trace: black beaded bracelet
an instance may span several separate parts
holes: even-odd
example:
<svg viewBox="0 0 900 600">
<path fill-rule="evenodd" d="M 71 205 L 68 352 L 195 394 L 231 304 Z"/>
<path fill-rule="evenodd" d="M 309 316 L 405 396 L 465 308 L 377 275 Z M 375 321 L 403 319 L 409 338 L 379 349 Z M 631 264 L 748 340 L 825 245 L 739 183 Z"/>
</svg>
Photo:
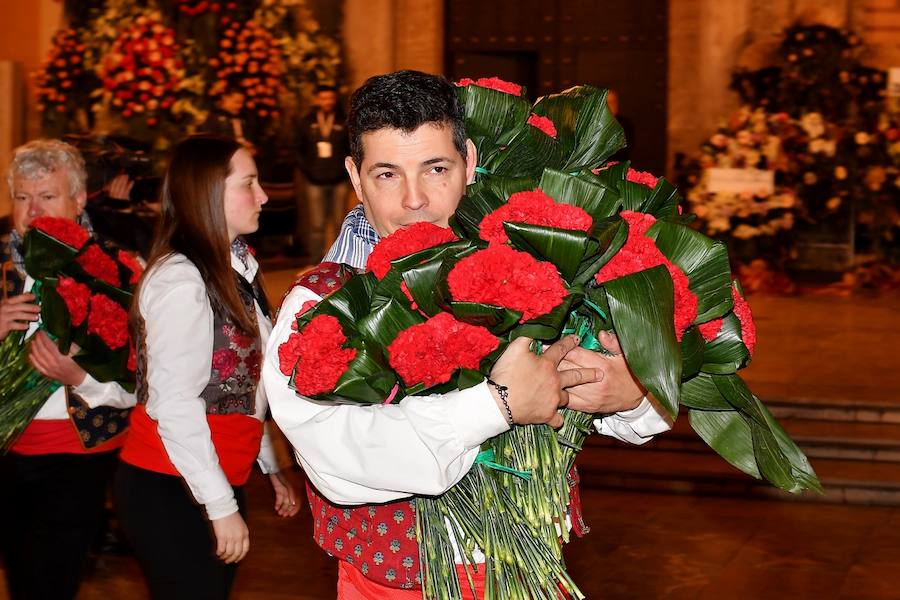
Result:
<svg viewBox="0 0 900 600">
<path fill-rule="evenodd" d="M 508 401 L 508 387 L 497 383 L 494 381 L 488 378 L 487 383 L 494 386 L 506 411 L 508 417 L 507 421 L 510 426 L 514 425 L 514 420 Z"/>
</svg>

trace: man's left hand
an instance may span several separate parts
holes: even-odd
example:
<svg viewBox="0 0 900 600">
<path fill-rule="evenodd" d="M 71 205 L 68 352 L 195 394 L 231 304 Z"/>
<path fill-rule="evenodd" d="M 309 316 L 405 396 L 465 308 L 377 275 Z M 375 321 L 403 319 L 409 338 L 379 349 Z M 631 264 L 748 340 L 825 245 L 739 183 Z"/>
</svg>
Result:
<svg viewBox="0 0 900 600">
<path fill-rule="evenodd" d="M 55 343 L 48 338 L 43 332 L 39 331 L 31 339 L 29 359 L 34 368 L 45 376 L 68 386 L 78 386 L 85 380 L 86 373 L 72 358 L 61 353 Z M 77 350 L 73 348 L 73 354 Z"/>
<path fill-rule="evenodd" d="M 609 414 L 634 409 L 641 403 L 646 391 L 631 372 L 623 355 L 617 337 L 613 334 L 604 331 L 600 333 L 599 340 L 603 347 L 615 356 L 606 356 L 598 352 L 579 347 L 570 351 L 559 365 L 559 370 L 577 368 L 594 368 L 598 376 L 596 381 L 582 384 L 568 388 L 569 396 L 568 408 L 584 412 Z"/>
</svg>

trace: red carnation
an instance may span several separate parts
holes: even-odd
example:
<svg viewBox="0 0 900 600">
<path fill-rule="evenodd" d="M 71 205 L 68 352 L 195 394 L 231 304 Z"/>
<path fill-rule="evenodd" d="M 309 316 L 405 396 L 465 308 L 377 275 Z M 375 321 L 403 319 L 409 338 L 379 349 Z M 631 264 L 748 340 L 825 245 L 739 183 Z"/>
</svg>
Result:
<svg viewBox="0 0 900 600">
<path fill-rule="evenodd" d="M 552 120 L 546 117 L 533 113 L 532 113 L 527 120 L 528 124 L 538 129 L 547 135 L 555 139 L 557 136 L 557 131 Z"/>
<path fill-rule="evenodd" d="M 212 360 L 212 368 L 218 372 L 219 379 L 223 381 L 228 379 L 234 372 L 239 363 L 239 359 L 236 352 L 229 348 L 220 348 L 213 353 Z"/>
<path fill-rule="evenodd" d="M 419 222 L 410 226 L 396 231 L 392 234 L 380 240 L 367 260 L 366 270 L 373 272 L 379 280 L 384 278 L 390 269 L 392 260 L 429 248 L 458 240 L 452 230 L 427 222 Z"/>
<path fill-rule="evenodd" d="M 99 336 L 110 349 L 115 350 L 124 346 L 129 341 L 128 324 L 128 313 L 117 303 L 104 294 L 100 293 L 93 295 L 90 300 L 90 311 L 88 315 L 88 332 Z"/>
<path fill-rule="evenodd" d="M 736 286 L 732 285 L 732 296 L 734 304 L 733 310 L 741 324 L 741 335 L 743 343 L 747 348 L 750 355 L 752 356 L 755 350 L 756 342 L 756 327 L 754 322 L 749 304 L 738 292 Z"/>
<path fill-rule="evenodd" d="M 529 192 L 518 192 L 510 196 L 508 202 L 484 217 L 481 222 L 479 234 L 480 238 L 491 243 L 504 243 L 509 240 L 502 223 L 523 223 L 569 230 L 588 231 L 592 225 L 592 219 L 588 213 L 578 207 L 557 202 L 541 190 L 537 189 Z"/>
<path fill-rule="evenodd" d="M 38 217 L 31 222 L 30 226 L 63 243 L 79 251 L 90 238 L 90 234 L 86 230 L 70 219 L 53 217 Z"/>
<path fill-rule="evenodd" d="M 722 318 L 719 318 L 699 325 L 698 328 L 700 333 L 706 342 L 712 342 L 718 335 L 724 322 Z"/>
<path fill-rule="evenodd" d="M 656 220 L 652 215 L 631 211 L 623 211 L 619 214 L 629 225 L 628 237 L 624 245 L 614 257 L 598 271 L 594 279 L 600 284 L 660 265 L 665 265 L 671 276 L 674 288 L 674 315 L 676 339 L 680 342 L 684 332 L 696 318 L 698 301 L 696 296 L 689 288 L 689 280 L 682 270 L 667 259 L 657 247 L 653 240 L 644 235 Z"/>
<path fill-rule="evenodd" d="M 505 81 L 496 77 L 489 78 L 480 78 L 476 81 L 469 78 L 464 78 L 457 82 L 457 86 L 464 87 L 471 85 L 482 87 L 517 96 L 521 96 L 522 92 L 522 87 L 515 83 Z"/>
<path fill-rule="evenodd" d="M 73 279 L 60 274 L 56 290 L 65 303 L 71 319 L 71 324 L 76 327 L 82 324 L 87 317 L 91 293 L 89 288 L 84 284 L 77 282 Z"/>
<path fill-rule="evenodd" d="M 626 176 L 626 180 L 639 184 L 644 185 L 652 189 L 655 188 L 658 182 L 658 178 L 648 172 L 638 171 L 629 167 Z"/>
<path fill-rule="evenodd" d="M 346 338 L 337 319 L 329 315 L 317 315 L 305 326 L 302 332 L 291 334 L 286 342 L 280 345 L 278 351 L 280 371 L 289 377 L 296 367 L 297 372 L 294 382 L 298 393 L 308 396 L 331 392 L 356 355 L 356 350 L 352 348 L 343 348 Z"/>
<path fill-rule="evenodd" d="M 129 285 L 136 285 L 140 279 L 143 269 L 143 268 L 139 261 L 135 259 L 132 255 L 122 250 L 118 250 L 118 259 L 131 273 L 129 280 Z"/>
<path fill-rule="evenodd" d="M 448 284 L 453 299 L 459 301 L 482 303 L 508 308 L 522 313 L 521 323 L 548 313 L 561 304 L 568 293 L 553 263 L 538 261 L 528 253 L 516 251 L 505 245 L 491 245 L 486 249 L 478 251 L 460 260 L 448 275 Z"/>
<path fill-rule="evenodd" d="M 86 273 L 111 285 L 118 287 L 120 283 L 118 271 L 118 267 L 115 261 L 101 249 L 98 245 L 93 244 L 75 260 Z"/>
<path fill-rule="evenodd" d="M 412 326 L 402 331 L 388 347 L 389 363 L 408 386 L 421 383 L 428 387 L 449 381 L 454 372 L 460 368 L 477 369 L 482 359 L 498 347 L 500 341 L 484 327 L 467 324 L 456 320 L 451 314 L 442 312 L 430 318 L 426 322 Z"/>
</svg>

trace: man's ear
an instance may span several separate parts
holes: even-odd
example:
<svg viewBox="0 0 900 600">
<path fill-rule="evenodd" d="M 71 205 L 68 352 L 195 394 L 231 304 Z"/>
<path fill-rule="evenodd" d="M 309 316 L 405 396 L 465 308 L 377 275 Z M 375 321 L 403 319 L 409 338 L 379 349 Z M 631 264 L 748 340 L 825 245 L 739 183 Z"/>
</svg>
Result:
<svg viewBox="0 0 900 600">
<path fill-rule="evenodd" d="M 87 197 L 86 191 L 83 191 L 78 194 L 74 198 L 76 205 L 76 216 L 80 216 L 84 210 L 86 205 Z"/>
<path fill-rule="evenodd" d="M 477 165 L 477 151 L 473 142 L 467 138 L 466 143 L 466 167 L 467 185 L 472 183 L 474 181 L 475 173 L 475 169 Z"/>
<path fill-rule="evenodd" d="M 344 160 L 344 165 L 352 184 L 358 198 L 362 200 L 362 195 L 360 183 L 360 175 L 358 170 L 352 157 L 348 156 Z"/>
</svg>

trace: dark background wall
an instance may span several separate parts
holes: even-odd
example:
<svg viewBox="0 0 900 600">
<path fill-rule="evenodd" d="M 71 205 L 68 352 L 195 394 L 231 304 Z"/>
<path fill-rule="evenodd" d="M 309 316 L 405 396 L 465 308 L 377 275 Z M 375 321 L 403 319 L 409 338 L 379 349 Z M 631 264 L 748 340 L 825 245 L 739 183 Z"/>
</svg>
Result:
<svg viewBox="0 0 900 600">
<path fill-rule="evenodd" d="M 622 115 L 629 136 L 630 156 L 637 168 L 662 173 L 666 163 L 668 16 L 668 0 L 489 0 L 447 0 L 445 28 L 446 72 L 449 78 L 496 76 L 525 85 L 531 99 L 583 83 L 617 90 L 619 95 Z M 639 122 L 631 115 L 642 115 Z"/>
</svg>

